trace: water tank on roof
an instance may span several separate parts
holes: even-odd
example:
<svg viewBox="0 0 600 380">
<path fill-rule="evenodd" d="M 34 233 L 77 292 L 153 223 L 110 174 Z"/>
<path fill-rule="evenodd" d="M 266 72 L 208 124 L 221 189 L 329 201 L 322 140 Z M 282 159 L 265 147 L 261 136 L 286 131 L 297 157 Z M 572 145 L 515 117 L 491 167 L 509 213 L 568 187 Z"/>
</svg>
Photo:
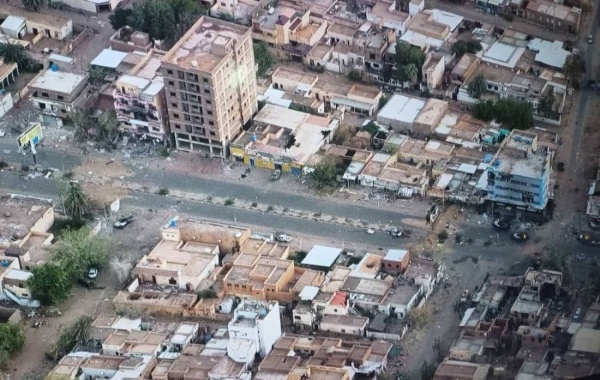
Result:
<svg viewBox="0 0 600 380">
<path fill-rule="evenodd" d="M 267 313 L 267 310 L 266 309 L 262 309 L 260 312 L 260 316 L 263 318 L 266 317 Z"/>
<path fill-rule="evenodd" d="M 2 260 L 1 265 L 3 267 L 8 267 L 9 265 L 9 261 L 7 260 Z"/>
<path fill-rule="evenodd" d="M 59 69 L 57 65 L 56 64 L 52 64 L 51 67 L 51 71 L 53 72 L 57 72 Z"/>
<path fill-rule="evenodd" d="M 253 133 L 253 135 L 252 133 L 250 137 L 251 141 L 252 142 L 256 142 L 257 140 L 256 134 Z"/>
</svg>

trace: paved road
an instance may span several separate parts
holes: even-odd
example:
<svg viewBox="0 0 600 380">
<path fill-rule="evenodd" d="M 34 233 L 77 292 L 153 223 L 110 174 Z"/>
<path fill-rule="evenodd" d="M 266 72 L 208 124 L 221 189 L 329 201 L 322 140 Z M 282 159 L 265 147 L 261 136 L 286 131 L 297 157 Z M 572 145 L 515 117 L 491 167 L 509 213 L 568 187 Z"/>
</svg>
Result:
<svg viewBox="0 0 600 380">
<path fill-rule="evenodd" d="M 148 168 L 136 171 L 133 177 L 126 179 L 130 182 L 187 192 L 207 194 L 213 196 L 231 198 L 275 206 L 278 206 L 337 216 L 351 219 L 385 223 L 397 224 L 404 218 L 416 218 L 421 220 L 425 217 L 427 202 L 412 202 L 410 208 L 391 207 L 384 209 L 361 206 L 326 198 L 319 198 L 265 189 L 236 182 L 226 181 L 210 178 L 194 177 Z M 81 157 L 55 150 L 49 145 L 38 148 L 38 163 L 44 167 L 52 167 L 64 171 L 71 170 L 81 163 Z M 30 164 L 32 160 L 30 155 L 24 156 L 14 151 L 14 145 L 11 140 L 4 139 L 0 144 L 0 152 L 11 150 L 9 154 L 1 153 L 0 160 Z M 4 180 L 14 188 L 20 188 L 20 178 L 13 176 L 8 176 Z"/>
<path fill-rule="evenodd" d="M 328 238 L 340 245 L 349 246 L 356 245 L 387 248 L 406 244 L 407 240 L 397 240 L 384 233 L 377 233 L 373 235 L 366 234 L 363 228 L 350 228 L 324 222 L 317 222 L 311 219 L 303 219 L 249 210 L 171 198 L 147 193 L 135 193 L 130 197 L 122 200 L 121 204 L 124 209 L 174 209 L 176 213 L 186 214 L 201 219 L 206 219 L 235 224 L 254 226 L 262 226 L 268 231 L 284 230 L 296 233 Z M 7 172 L 1 172 L 0 177 L 1 188 L 3 192 L 16 193 L 45 198 L 58 199 L 59 189 L 59 184 L 56 180 L 40 178 L 24 181 L 17 175 Z"/>
</svg>

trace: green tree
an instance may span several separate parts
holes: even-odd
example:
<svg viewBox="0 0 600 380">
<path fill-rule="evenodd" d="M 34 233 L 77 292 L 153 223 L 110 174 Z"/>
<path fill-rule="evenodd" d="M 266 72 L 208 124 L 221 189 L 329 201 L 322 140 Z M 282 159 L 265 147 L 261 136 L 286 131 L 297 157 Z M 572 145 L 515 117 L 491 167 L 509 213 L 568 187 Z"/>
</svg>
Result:
<svg viewBox="0 0 600 380">
<path fill-rule="evenodd" d="M 0 43 L 0 56 L 3 57 L 6 62 L 12 62 L 17 64 L 20 70 L 30 72 L 32 72 L 36 70 L 38 66 L 27 54 L 23 46 L 18 44 L 12 43 Z"/>
<path fill-rule="evenodd" d="M 362 78 L 362 74 L 360 71 L 356 70 L 352 70 L 347 74 L 347 78 L 352 81 L 360 81 Z"/>
<path fill-rule="evenodd" d="M 482 74 L 478 74 L 469 84 L 467 90 L 468 94 L 473 98 L 480 99 L 487 89 L 487 83 L 485 78 Z"/>
<path fill-rule="evenodd" d="M 420 78 L 421 68 L 425 62 L 425 54 L 422 50 L 403 41 L 399 41 L 396 45 L 396 79 L 403 81 L 412 81 L 416 78 Z"/>
<path fill-rule="evenodd" d="M 578 54 L 573 54 L 568 56 L 565 62 L 563 67 L 563 71 L 568 80 L 574 88 L 578 89 L 580 85 L 580 80 L 581 76 L 585 71 L 585 63 L 582 57 Z"/>
<path fill-rule="evenodd" d="M 21 0 L 22 5 L 28 10 L 33 11 L 37 11 L 41 10 L 44 6 L 45 4 L 45 0 Z"/>
<path fill-rule="evenodd" d="M 409 63 L 401 67 L 397 71 L 397 78 L 402 81 L 408 81 L 413 82 L 417 76 L 418 74 L 418 70 L 417 66 L 413 63 Z"/>
<path fill-rule="evenodd" d="M 64 190 L 62 195 L 64 200 L 64 210 L 67 216 L 76 221 L 81 221 L 87 213 L 89 208 L 89 201 L 80 184 L 73 181 L 69 181 Z"/>
<path fill-rule="evenodd" d="M 127 25 L 127 21 L 133 12 L 132 9 L 119 7 L 115 9 L 109 17 L 109 21 L 114 30 L 117 30 Z"/>
<path fill-rule="evenodd" d="M 330 157 L 326 157 L 313 167 L 313 172 L 311 173 L 311 177 L 315 183 L 318 188 L 323 188 L 334 185 L 336 182 L 337 177 L 336 164 L 334 160 Z"/>
<path fill-rule="evenodd" d="M 111 141 L 118 137 L 119 133 L 119 128 L 120 124 L 117 118 L 116 114 L 114 110 L 110 110 L 103 113 L 99 119 L 97 126 L 98 139 L 107 141 Z"/>
<path fill-rule="evenodd" d="M 373 121 L 369 121 L 369 123 L 368 123 L 361 128 L 361 129 L 366 131 L 369 132 L 370 135 L 373 136 L 380 130 L 379 126 Z"/>
<path fill-rule="evenodd" d="M 53 255 L 52 258 L 54 262 L 59 264 L 64 269 L 71 279 L 75 279 L 83 275 L 90 268 L 100 268 L 108 264 L 110 256 L 111 247 L 108 241 L 103 237 L 91 234 L 91 232 L 88 228 L 84 227 L 79 229 L 67 231 L 62 234 L 56 244 L 52 246 Z"/>
<path fill-rule="evenodd" d="M 434 378 L 437 367 L 434 363 L 431 363 L 427 361 L 424 361 L 421 367 L 420 376 L 421 380 L 430 380 Z"/>
<path fill-rule="evenodd" d="M 273 58 L 269 52 L 266 45 L 262 42 L 255 42 L 253 45 L 254 58 L 256 63 L 258 67 L 257 72 L 257 76 L 261 77 L 265 76 L 267 71 L 270 69 L 274 62 Z"/>
<path fill-rule="evenodd" d="M 89 316 L 83 316 L 62 331 L 57 342 L 47 355 L 52 360 L 56 361 L 58 360 L 79 346 L 89 343 L 92 320 Z"/>
<path fill-rule="evenodd" d="M 505 128 L 512 129 L 528 129 L 533 127 L 534 121 L 531 108 L 527 102 L 519 102 L 509 98 L 505 99 L 501 99 L 495 102 L 489 100 L 484 102 L 480 102 L 476 104 L 473 110 L 473 115 L 477 118 L 486 121 L 496 120 L 498 122 L 502 123 Z"/>
<path fill-rule="evenodd" d="M 451 48 L 451 52 L 459 58 L 466 53 L 474 54 L 481 50 L 482 50 L 482 46 L 480 42 L 475 40 L 466 41 L 460 40 L 453 44 Z"/>
<path fill-rule="evenodd" d="M 32 291 L 34 298 L 47 305 L 57 304 L 67 298 L 70 292 L 72 285 L 72 280 L 66 270 L 59 264 L 50 262 L 37 266 L 33 267 L 31 271 L 33 275 L 28 279 L 27 284 Z"/>
<path fill-rule="evenodd" d="M 6 352 L 10 355 L 17 353 L 21 351 L 24 345 L 25 341 L 25 335 L 23 331 L 19 326 L 9 323 L 2 323 L 0 326 L 0 351 Z"/>
</svg>

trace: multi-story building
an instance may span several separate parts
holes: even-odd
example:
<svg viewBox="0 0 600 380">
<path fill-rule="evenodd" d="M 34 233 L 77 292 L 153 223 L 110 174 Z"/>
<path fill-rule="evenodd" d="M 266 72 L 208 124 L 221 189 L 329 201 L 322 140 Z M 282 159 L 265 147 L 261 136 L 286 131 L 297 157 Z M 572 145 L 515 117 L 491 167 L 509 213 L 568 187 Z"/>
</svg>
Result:
<svg viewBox="0 0 600 380">
<path fill-rule="evenodd" d="M 120 125 L 120 130 L 141 138 L 148 137 L 155 139 L 164 140 L 169 135 L 163 77 L 156 75 L 160 67 L 162 56 L 149 51 L 143 63 L 137 66 L 126 75 L 121 76 L 115 83 L 113 92 L 114 106 Z"/>
<path fill-rule="evenodd" d="M 86 73 L 60 70 L 54 65 L 33 79 L 27 86 L 35 109 L 42 113 L 47 114 L 61 118 L 68 118 L 70 113 L 84 105 L 87 99 L 85 90 L 88 85 L 88 74 Z"/>
<path fill-rule="evenodd" d="M 190 29 L 172 48 L 163 59 L 162 66 L 170 127 L 174 135 L 177 149 L 191 152 L 200 150 L 209 151 L 212 155 L 226 156 L 229 143 L 239 135 L 244 124 L 250 121 L 258 106 L 256 98 L 256 79 L 251 30 L 242 26 L 209 17 L 202 17 Z"/>
<path fill-rule="evenodd" d="M 552 154 L 546 148 L 538 148 L 538 138 L 536 134 L 518 130 L 514 130 L 506 138 L 487 169 L 487 183 L 488 199 L 502 204 L 511 205 L 530 211 L 543 211 L 552 197 L 550 187 Z"/>
<path fill-rule="evenodd" d="M 249 299 L 244 299 L 240 305 L 235 309 L 233 319 L 228 323 L 229 342 L 227 350 L 229 357 L 238 362 L 245 362 L 249 363 L 253 362 L 258 352 L 262 358 L 270 353 L 273 347 L 282 334 L 279 305 L 277 301 L 266 302 Z"/>
</svg>

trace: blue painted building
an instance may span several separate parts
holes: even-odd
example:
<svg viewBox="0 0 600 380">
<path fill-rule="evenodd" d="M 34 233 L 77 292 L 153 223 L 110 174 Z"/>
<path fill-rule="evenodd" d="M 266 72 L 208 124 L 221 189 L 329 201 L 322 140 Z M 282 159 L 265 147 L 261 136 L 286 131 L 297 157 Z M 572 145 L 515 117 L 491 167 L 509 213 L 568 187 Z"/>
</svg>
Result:
<svg viewBox="0 0 600 380">
<path fill-rule="evenodd" d="M 552 168 L 551 167 L 552 155 L 547 149 L 538 147 L 538 140 L 536 134 L 518 130 L 513 130 L 503 142 L 501 147 L 492 160 L 486 170 L 488 199 L 498 203 L 514 206 L 521 209 L 538 212 L 543 211 L 552 197 L 550 184 Z"/>
</svg>

